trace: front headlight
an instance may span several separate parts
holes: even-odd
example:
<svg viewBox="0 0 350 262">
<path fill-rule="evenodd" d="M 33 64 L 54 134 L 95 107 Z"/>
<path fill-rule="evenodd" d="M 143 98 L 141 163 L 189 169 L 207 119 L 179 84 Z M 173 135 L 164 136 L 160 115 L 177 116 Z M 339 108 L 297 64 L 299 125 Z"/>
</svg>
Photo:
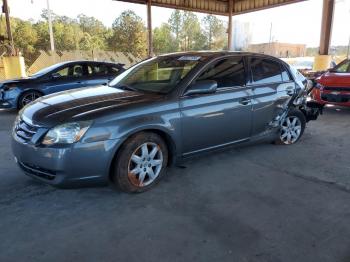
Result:
<svg viewBox="0 0 350 262">
<path fill-rule="evenodd" d="M 13 128 L 12 129 L 14 133 L 17 127 L 20 122 L 21 118 L 20 119 L 20 114 L 18 114 L 15 119 L 15 120 L 13 124 Z"/>
<path fill-rule="evenodd" d="M 10 91 L 16 88 L 18 86 L 14 84 L 4 84 L 3 89 L 5 91 Z"/>
<path fill-rule="evenodd" d="M 47 134 L 45 136 L 42 142 L 42 144 L 46 145 L 61 144 L 71 144 L 76 142 L 79 141 L 86 132 L 90 126 L 91 125 L 91 121 L 85 121 L 81 122 L 73 122 L 60 125 L 57 126 L 49 130 Z"/>
<path fill-rule="evenodd" d="M 319 91 L 323 91 L 324 87 L 322 84 L 318 83 L 315 85 L 315 88 L 321 90 Z"/>
</svg>

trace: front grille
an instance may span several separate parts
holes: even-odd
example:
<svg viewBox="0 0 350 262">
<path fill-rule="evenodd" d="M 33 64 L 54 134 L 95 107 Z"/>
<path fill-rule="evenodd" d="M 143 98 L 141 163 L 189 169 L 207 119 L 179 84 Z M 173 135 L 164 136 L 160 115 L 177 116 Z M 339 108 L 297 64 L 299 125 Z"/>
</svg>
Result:
<svg viewBox="0 0 350 262">
<path fill-rule="evenodd" d="M 38 177 L 44 179 L 48 180 L 52 180 L 56 177 L 56 173 L 53 171 L 46 169 L 33 165 L 21 162 L 18 162 L 18 163 L 20 167 L 24 172 Z"/>
<path fill-rule="evenodd" d="M 347 91 L 350 92 L 350 87 L 324 87 L 324 90 L 331 91 L 341 91 L 339 92 L 343 91 Z"/>
<path fill-rule="evenodd" d="M 330 102 L 341 103 L 346 103 L 350 101 L 350 95 L 342 95 L 326 94 L 322 94 L 321 97 L 322 100 Z"/>
<path fill-rule="evenodd" d="M 39 129 L 35 126 L 29 124 L 22 120 L 19 120 L 16 124 L 14 130 L 17 136 L 19 137 L 26 142 L 30 141 L 34 135 L 35 135 L 38 130 Z"/>
</svg>

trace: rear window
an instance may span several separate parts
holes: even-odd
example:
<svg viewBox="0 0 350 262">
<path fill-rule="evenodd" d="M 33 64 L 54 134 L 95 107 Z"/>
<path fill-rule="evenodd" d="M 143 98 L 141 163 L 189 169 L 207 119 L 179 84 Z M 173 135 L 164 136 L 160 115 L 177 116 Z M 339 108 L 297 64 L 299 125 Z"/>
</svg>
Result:
<svg viewBox="0 0 350 262">
<path fill-rule="evenodd" d="M 109 66 L 108 66 L 104 64 L 95 64 L 97 65 L 91 64 L 93 65 L 88 65 L 88 74 L 92 76 L 98 76 L 96 77 L 104 76 L 108 76 L 110 74 L 110 70 Z"/>
<path fill-rule="evenodd" d="M 253 57 L 250 59 L 250 63 L 252 75 L 252 83 L 255 84 L 264 84 L 271 83 L 282 82 L 281 68 L 279 63 L 275 61 L 263 58 L 257 58 Z"/>
<path fill-rule="evenodd" d="M 306 80 L 306 79 L 295 67 L 291 66 L 289 66 L 291 72 L 293 76 L 296 81 L 300 81 L 302 82 Z"/>
<path fill-rule="evenodd" d="M 285 82 L 291 81 L 292 80 L 289 74 L 287 69 L 286 68 L 283 64 L 281 64 L 282 74 L 282 80 Z"/>
</svg>

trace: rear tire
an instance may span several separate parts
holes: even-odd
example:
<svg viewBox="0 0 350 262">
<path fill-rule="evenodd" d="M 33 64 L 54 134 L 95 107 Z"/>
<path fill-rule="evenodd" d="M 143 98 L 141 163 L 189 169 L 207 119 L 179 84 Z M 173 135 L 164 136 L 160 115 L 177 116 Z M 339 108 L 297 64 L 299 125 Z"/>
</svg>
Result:
<svg viewBox="0 0 350 262">
<path fill-rule="evenodd" d="M 301 138 L 305 129 L 306 124 L 306 120 L 305 116 L 300 110 L 296 109 L 291 109 L 288 114 L 281 126 L 281 131 L 280 129 L 279 137 L 275 140 L 275 144 L 285 145 L 289 145 L 294 144 Z"/>
<path fill-rule="evenodd" d="M 132 193 L 147 191 L 156 184 L 157 184 L 163 175 L 168 162 L 168 149 L 163 139 L 157 134 L 149 132 L 142 132 L 132 136 L 128 139 L 125 142 L 121 147 L 116 158 L 114 165 L 114 170 L 112 176 L 112 180 L 119 189 L 125 192 Z"/>
<path fill-rule="evenodd" d="M 21 94 L 18 100 L 18 109 L 20 109 L 24 107 L 26 105 L 42 96 L 42 94 L 40 92 L 36 91 L 28 91 L 22 94 Z"/>
</svg>

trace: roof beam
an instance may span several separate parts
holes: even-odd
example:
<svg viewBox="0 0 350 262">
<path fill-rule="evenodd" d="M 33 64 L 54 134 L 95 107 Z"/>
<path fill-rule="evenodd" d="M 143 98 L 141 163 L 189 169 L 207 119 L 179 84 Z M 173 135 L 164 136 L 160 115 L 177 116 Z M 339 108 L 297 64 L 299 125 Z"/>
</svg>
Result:
<svg viewBox="0 0 350 262">
<path fill-rule="evenodd" d="M 155 6 L 196 12 L 200 12 L 205 13 L 218 15 L 229 16 L 229 0 L 152 0 L 152 5 Z M 232 15 L 236 15 L 246 13 L 267 9 L 300 2 L 308 0 L 234 0 L 233 3 Z M 120 1 L 139 4 L 147 4 L 149 0 L 114 0 L 116 1 Z"/>
</svg>

